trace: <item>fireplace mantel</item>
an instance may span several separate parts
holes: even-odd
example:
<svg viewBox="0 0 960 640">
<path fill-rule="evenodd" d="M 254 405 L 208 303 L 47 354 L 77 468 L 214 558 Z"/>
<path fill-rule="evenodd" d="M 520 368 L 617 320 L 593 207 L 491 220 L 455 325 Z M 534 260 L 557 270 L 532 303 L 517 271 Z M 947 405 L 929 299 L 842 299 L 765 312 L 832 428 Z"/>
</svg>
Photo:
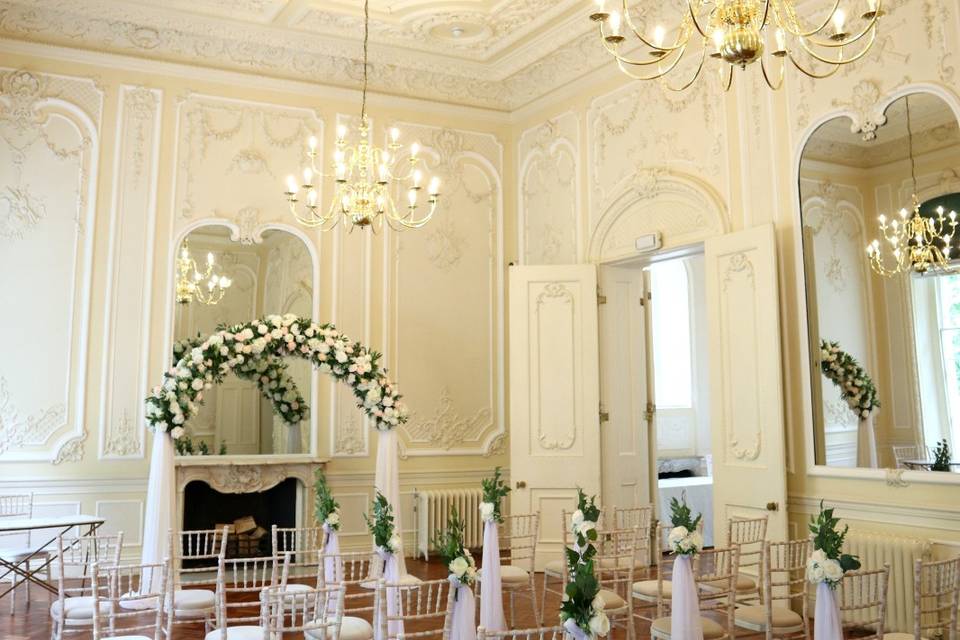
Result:
<svg viewBox="0 0 960 640">
<path fill-rule="evenodd" d="M 288 478 L 294 478 L 300 481 L 298 489 L 298 524 L 312 521 L 313 485 L 316 471 L 324 467 L 327 460 L 306 455 L 269 455 L 223 456 L 214 455 L 210 456 L 175 456 L 177 501 L 177 508 L 180 515 L 179 523 L 182 529 L 185 487 L 192 481 L 203 481 L 218 492 L 236 494 L 261 492 L 274 487 Z"/>
</svg>

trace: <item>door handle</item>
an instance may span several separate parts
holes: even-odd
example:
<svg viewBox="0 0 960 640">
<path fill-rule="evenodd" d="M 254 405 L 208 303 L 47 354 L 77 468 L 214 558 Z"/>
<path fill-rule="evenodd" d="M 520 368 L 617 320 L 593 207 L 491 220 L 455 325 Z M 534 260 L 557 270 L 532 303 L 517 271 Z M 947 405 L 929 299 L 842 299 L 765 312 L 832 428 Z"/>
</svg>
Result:
<svg viewBox="0 0 960 640">
<path fill-rule="evenodd" d="M 766 510 L 771 512 L 775 512 L 779 511 L 779 506 L 778 502 L 768 502 L 766 505 Z"/>
<path fill-rule="evenodd" d="M 518 489 L 525 489 L 527 485 L 528 484 L 524 481 L 517 481 L 515 485 L 517 490 Z"/>
</svg>

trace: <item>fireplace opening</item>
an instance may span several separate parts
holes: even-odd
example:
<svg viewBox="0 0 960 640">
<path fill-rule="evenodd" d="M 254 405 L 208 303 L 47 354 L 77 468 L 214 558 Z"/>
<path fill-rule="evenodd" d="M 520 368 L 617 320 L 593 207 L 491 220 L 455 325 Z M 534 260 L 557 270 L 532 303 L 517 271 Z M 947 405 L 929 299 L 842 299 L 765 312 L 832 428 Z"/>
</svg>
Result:
<svg viewBox="0 0 960 640">
<path fill-rule="evenodd" d="M 184 491 L 184 510 L 183 527 L 184 531 L 215 529 L 229 524 L 230 530 L 227 545 L 227 558 L 250 557 L 262 557 L 273 555 L 271 529 L 273 525 L 283 528 L 296 526 L 298 479 L 287 478 L 272 488 L 261 492 L 245 493 L 220 493 L 204 481 L 196 480 L 187 484 Z"/>
</svg>

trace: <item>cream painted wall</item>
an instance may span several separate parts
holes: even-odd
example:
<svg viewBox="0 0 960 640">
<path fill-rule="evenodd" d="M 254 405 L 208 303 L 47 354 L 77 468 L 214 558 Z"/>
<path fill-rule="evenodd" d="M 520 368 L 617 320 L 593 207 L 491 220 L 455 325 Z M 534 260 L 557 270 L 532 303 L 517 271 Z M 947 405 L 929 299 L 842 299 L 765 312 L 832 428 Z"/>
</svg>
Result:
<svg viewBox="0 0 960 640">
<path fill-rule="evenodd" d="M 40 48 L 36 55 L 4 55 L 0 71 L 0 249 L 4 306 L 24 310 L 0 322 L 3 331 L 25 347 L 0 361 L 0 492 L 36 491 L 39 514 L 98 513 L 108 518 L 108 530 L 125 530 L 128 558 L 139 554 L 150 445 L 142 424 L 146 389 L 160 381 L 173 336 L 172 259 L 182 236 L 208 221 L 226 224 L 242 241 L 253 241 L 264 228 L 286 228 L 303 238 L 316 265 L 312 311 L 318 321 L 332 321 L 352 337 L 381 352 L 413 413 L 402 433 L 401 492 L 409 531 L 414 488 L 475 484 L 496 465 L 506 465 L 504 291 L 505 266 L 513 258 L 513 191 L 505 176 L 513 175 L 512 132 L 504 116 L 478 110 L 446 108 L 410 100 L 372 98 L 370 112 L 378 138 L 393 124 L 401 126 L 407 141 L 420 140 L 429 170 L 444 181 L 444 207 L 427 228 L 404 235 L 313 231 L 294 224 L 282 194 L 284 177 L 298 166 L 307 135 L 318 135 L 327 158 L 337 122 L 354 120 L 359 102 L 355 93 L 207 70 L 149 63 L 96 55 L 79 64 L 69 51 Z M 349 396 L 317 374 L 313 408 L 318 430 L 316 456 L 329 459 L 328 474 L 348 514 L 343 528 L 348 543 L 367 539 L 360 515 L 372 496 L 376 440 Z M 48 433 L 30 435 L 41 409 L 56 401 Z M 42 279 L 32 280 L 21 267 L 36 262 Z M 76 289 L 49 285 L 76 275 Z M 61 257 L 77 245 L 77 267 Z M 59 162 L 51 158 L 66 147 L 78 149 Z M 33 313 L 50 314 L 51 321 L 37 324 Z M 34 205 L 35 217 L 23 205 Z"/>
<path fill-rule="evenodd" d="M 960 542 L 960 487 L 880 477 L 866 479 L 812 466 L 812 451 L 808 451 L 809 403 L 802 362 L 807 359 L 802 278 L 797 252 L 799 245 L 799 159 L 801 146 L 817 125 L 832 115 L 846 112 L 858 128 L 869 128 L 884 97 L 908 85 L 929 85 L 950 95 L 959 106 L 960 9 L 953 0 L 904 0 L 890 5 L 881 37 L 866 59 L 826 80 L 812 81 L 789 70 L 786 86 L 779 93 L 767 90 L 756 69 L 737 75 L 734 88 L 723 96 L 708 78 L 687 94 L 664 93 L 656 84 L 628 82 L 613 68 L 594 74 L 595 82 L 583 81 L 556 91 L 514 114 L 520 132 L 517 159 L 519 254 L 527 262 L 604 261 L 627 257 L 633 238 L 646 232 L 661 230 L 666 247 L 686 245 L 710 236 L 770 222 L 776 226 L 780 269 L 780 312 L 782 328 L 789 511 L 792 535 L 803 535 L 806 521 L 822 497 L 838 504 L 838 514 L 852 521 L 854 529 L 874 529 Z M 575 158 L 574 179 L 556 187 L 576 203 L 572 211 L 552 205 L 557 195 L 543 196 L 539 176 L 552 173 L 543 164 L 553 162 L 552 176 L 568 175 L 569 156 Z M 576 241 L 555 241 L 549 233 L 541 235 L 541 245 L 530 239 L 531 231 L 557 226 L 570 217 L 576 220 Z M 873 211 L 872 193 L 863 202 L 864 210 Z M 882 319 L 877 321 L 878 336 L 887 329 Z"/>
</svg>

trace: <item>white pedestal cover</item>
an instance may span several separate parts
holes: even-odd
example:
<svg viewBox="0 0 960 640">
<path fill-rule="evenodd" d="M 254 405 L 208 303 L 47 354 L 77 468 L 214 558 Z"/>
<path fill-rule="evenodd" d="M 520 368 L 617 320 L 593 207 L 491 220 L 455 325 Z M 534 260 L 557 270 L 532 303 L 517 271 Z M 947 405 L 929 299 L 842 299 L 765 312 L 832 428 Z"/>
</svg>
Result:
<svg viewBox="0 0 960 640">
<path fill-rule="evenodd" d="M 484 526 L 482 565 L 480 626 L 490 631 L 502 631 L 507 630 L 503 610 L 503 604 L 498 531 L 496 521 L 487 521 Z"/>
<path fill-rule="evenodd" d="M 449 640 L 476 640 L 476 608 L 474 595 L 471 588 L 461 584 L 454 576 L 450 576 L 450 580 L 456 591 L 455 601 L 453 606 L 451 631 Z"/>
<path fill-rule="evenodd" d="M 681 555 L 676 558 L 673 569 L 672 586 L 671 637 L 680 640 L 703 640 L 703 634 L 699 608 L 699 602 L 696 585 L 693 575 L 690 555 Z"/>
<path fill-rule="evenodd" d="M 401 537 L 401 548 L 396 554 L 399 572 L 401 576 L 406 574 L 405 561 L 402 546 L 403 530 L 402 526 L 399 481 L 399 461 L 397 435 L 396 428 L 388 431 L 378 431 L 378 440 L 375 479 L 375 487 L 387 500 L 393 509 L 394 523 L 394 529 Z"/>
<path fill-rule="evenodd" d="M 863 468 L 878 468 L 878 459 L 873 411 L 870 413 L 867 418 L 860 420 L 858 429 L 857 448 L 857 466 Z"/>
<path fill-rule="evenodd" d="M 401 574 L 396 554 L 378 548 L 377 553 L 384 562 L 384 571 L 383 578 L 387 584 L 399 584 Z M 388 587 L 386 591 L 387 605 L 387 615 L 391 618 L 402 615 L 400 604 L 396 587 Z M 387 638 L 396 639 L 404 635 L 404 626 L 402 620 L 390 620 L 386 628 Z M 375 630 L 375 640 L 385 640 L 383 636 L 383 624 L 378 624 Z"/>
<path fill-rule="evenodd" d="M 839 605 L 836 592 L 830 588 L 826 582 L 817 583 L 816 594 L 816 600 L 814 616 L 814 637 L 818 640 L 843 640 L 843 635 Z"/>
<path fill-rule="evenodd" d="M 169 555 L 168 531 L 176 529 L 175 524 L 176 497 L 174 457 L 175 453 L 173 438 L 158 428 L 154 433 L 150 464 L 141 557 L 143 563 L 162 563 Z"/>
</svg>

